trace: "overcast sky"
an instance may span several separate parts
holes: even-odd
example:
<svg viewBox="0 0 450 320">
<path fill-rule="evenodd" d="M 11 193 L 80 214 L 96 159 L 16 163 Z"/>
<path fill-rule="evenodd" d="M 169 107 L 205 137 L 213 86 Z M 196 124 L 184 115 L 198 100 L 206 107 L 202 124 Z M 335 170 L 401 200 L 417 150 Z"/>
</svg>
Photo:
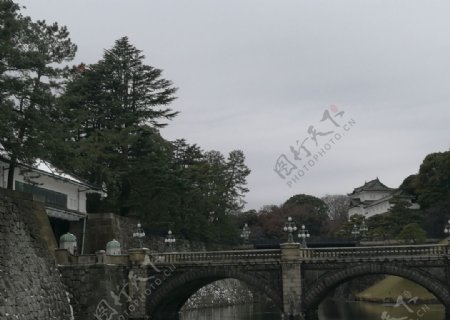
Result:
<svg viewBox="0 0 450 320">
<path fill-rule="evenodd" d="M 303 193 L 319 196 L 348 193 L 361 184 L 376 177 L 389 186 L 396 187 L 409 175 L 417 172 L 424 157 L 429 153 L 450 150 L 450 1 L 387 1 L 331 0 L 327 1 L 201 0 L 53 0 L 22 0 L 27 15 L 68 26 L 72 39 L 78 46 L 78 53 L 74 63 L 93 63 L 100 59 L 104 48 L 110 48 L 116 39 L 126 35 L 136 47 L 144 51 L 147 63 L 164 70 L 163 76 L 179 87 L 178 98 L 171 108 L 182 112 L 162 133 L 166 139 L 186 138 L 188 142 L 198 144 L 205 150 L 219 150 L 225 154 L 234 149 L 242 149 L 252 172 L 248 178 L 250 191 L 246 197 L 248 209 L 257 209 L 266 204 L 280 204 L 294 194 Z M 297 168 L 284 180 L 273 170 L 281 153 Z M 303 169 L 304 175 L 289 187 L 287 182 L 310 159 L 313 165 Z M 330 149 L 314 161 L 314 156 L 328 141 Z M 311 125 L 317 130 L 317 148 L 308 130 Z M 325 109 L 340 128 L 336 127 L 329 119 L 321 120 Z M 333 144 L 328 140 L 339 132 L 346 133 Z M 295 160 L 289 146 L 300 151 L 300 160 Z M 343 125 L 352 119 L 354 124 L 343 131 Z M 303 150 L 296 145 L 306 140 Z M 312 154 L 307 157 L 306 147 Z"/>
</svg>

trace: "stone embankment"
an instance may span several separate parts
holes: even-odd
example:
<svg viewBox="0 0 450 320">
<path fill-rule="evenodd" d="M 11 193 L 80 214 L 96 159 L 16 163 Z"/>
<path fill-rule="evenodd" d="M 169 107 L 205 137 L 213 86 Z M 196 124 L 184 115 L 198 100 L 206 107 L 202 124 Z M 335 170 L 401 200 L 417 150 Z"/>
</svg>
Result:
<svg viewBox="0 0 450 320">
<path fill-rule="evenodd" d="M 56 242 L 48 240 L 48 232 L 45 236 L 43 231 L 50 229 L 44 206 L 39 203 L 33 202 L 30 196 L 18 193 L 0 189 L 0 319 L 5 320 L 12 319 L 32 320 L 39 319 L 72 320 L 71 308 L 65 288 L 60 280 L 60 274 L 55 265 L 54 257 L 50 253 Z"/>
</svg>

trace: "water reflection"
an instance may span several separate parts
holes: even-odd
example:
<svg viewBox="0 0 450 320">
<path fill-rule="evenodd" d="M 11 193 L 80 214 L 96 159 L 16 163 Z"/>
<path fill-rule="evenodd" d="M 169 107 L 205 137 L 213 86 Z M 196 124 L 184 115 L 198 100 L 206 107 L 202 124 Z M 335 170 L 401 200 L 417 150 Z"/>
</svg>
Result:
<svg viewBox="0 0 450 320">
<path fill-rule="evenodd" d="M 226 307 L 208 308 L 193 310 L 181 314 L 181 320 L 231 320 L 229 319 L 238 320 L 280 320 L 281 316 L 274 308 L 260 304 L 245 304 L 247 305 L 230 306 Z"/>
<path fill-rule="evenodd" d="M 360 319 L 371 320 L 437 320 L 444 319 L 445 313 L 442 305 L 428 304 L 414 305 L 408 304 L 407 306 L 390 304 L 391 305 L 386 305 L 374 303 L 360 302 L 345 302 L 330 300 L 325 300 L 319 307 L 319 320 L 358 320 Z"/>
<path fill-rule="evenodd" d="M 439 320 L 444 319 L 445 314 L 443 306 L 430 304 L 426 305 L 408 305 L 408 308 L 402 306 L 388 305 L 360 302 L 345 302 L 330 300 L 325 300 L 319 307 L 319 320 L 412 320 Z M 184 312 L 181 316 L 181 320 L 276 320 L 281 319 L 281 315 L 273 308 L 259 304 L 249 304 L 236 306 L 208 308 Z"/>
</svg>

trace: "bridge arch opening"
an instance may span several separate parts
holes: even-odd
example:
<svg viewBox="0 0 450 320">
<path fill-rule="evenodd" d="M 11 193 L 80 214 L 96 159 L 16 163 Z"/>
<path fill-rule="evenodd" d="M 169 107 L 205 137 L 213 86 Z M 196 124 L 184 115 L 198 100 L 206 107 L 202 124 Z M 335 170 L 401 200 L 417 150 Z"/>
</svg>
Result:
<svg viewBox="0 0 450 320">
<path fill-rule="evenodd" d="M 275 307 L 281 312 L 282 308 L 282 304 L 280 295 L 270 287 L 268 281 L 250 273 L 235 270 L 228 268 L 209 268 L 204 270 L 190 271 L 174 276 L 165 282 L 163 286 L 154 293 L 147 303 L 147 313 L 153 319 L 178 320 L 180 311 L 188 300 L 188 299 L 202 288 L 220 280 L 229 279 L 234 279 L 239 281 L 246 285 L 251 291 L 262 295 L 272 302 Z"/>
<path fill-rule="evenodd" d="M 328 297 L 330 293 L 342 285 L 365 277 L 377 275 L 394 276 L 408 280 L 425 289 L 447 310 L 449 310 L 450 302 L 450 298 L 448 290 L 444 284 L 434 276 L 422 270 L 398 265 L 379 263 L 381 264 L 369 264 L 359 265 L 349 268 L 337 271 L 330 271 L 322 275 L 314 282 L 310 284 L 304 292 L 303 309 L 306 314 L 308 319 L 317 317 L 318 307 Z M 413 294 L 408 295 L 408 291 L 399 299 L 403 299 L 403 304 L 399 301 L 400 307 L 405 308 L 409 312 L 406 306 L 410 300 L 415 298 Z M 385 312 L 386 319 L 389 319 L 389 308 L 386 308 L 380 312 L 379 318 Z M 389 305 L 395 305 L 400 294 L 392 301 L 384 301 Z M 424 305 L 428 305 L 425 301 Z"/>
<path fill-rule="evenodd" d="M 280 316 L 280 312 L 275 312 L 276 308 L 270 299 L 266 296 L 248 287 L 244 282 L 230 278 L 213 282 L 201 288 L 189 298 L 180 311 L 180 318 L 183 319 L 195 320 L 206 315 L 217 316 L 218 313 L 223 317 L 235 317 L 237 313 L 241 317 L 252 318 L 257 314 L 266 314 L 271 313 Z"/>
</svg>

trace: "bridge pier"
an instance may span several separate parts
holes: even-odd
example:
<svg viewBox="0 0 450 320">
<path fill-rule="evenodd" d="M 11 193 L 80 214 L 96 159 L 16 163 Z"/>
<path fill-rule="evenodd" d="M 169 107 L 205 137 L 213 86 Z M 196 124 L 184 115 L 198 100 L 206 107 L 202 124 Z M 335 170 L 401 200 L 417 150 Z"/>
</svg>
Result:
<svg viewBox="0 0 450 320">
<path fill-rule="evenodd" d="M 282 287 L 283 309 L 283 314 L 286 318 L 284 319 L 295 320 L 304 320 L 305 316 L 302 307 L 302 286 L 301 279 L 300 250 L 300 243 L 286 243 L 281 245 L 281 255 L 282 277 Z"/>
<path fill-rule="evenodd" d="M 129 299 L 128 304 L 128 308 L 130 312 L 129 318 L 135 320 L 142 320 L 147 319 L 146 314 L 146 293 L 145 295 L 148 279 L 146 262 L 149 258 L 149 249 L 138 248 L 140 249 L 130 249 L 129 254 L 130 268 L 127 276 L 128 278 L 128 293 Z"/>
</svg>

